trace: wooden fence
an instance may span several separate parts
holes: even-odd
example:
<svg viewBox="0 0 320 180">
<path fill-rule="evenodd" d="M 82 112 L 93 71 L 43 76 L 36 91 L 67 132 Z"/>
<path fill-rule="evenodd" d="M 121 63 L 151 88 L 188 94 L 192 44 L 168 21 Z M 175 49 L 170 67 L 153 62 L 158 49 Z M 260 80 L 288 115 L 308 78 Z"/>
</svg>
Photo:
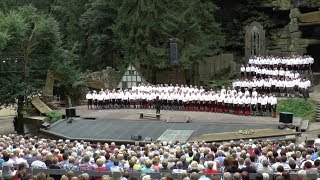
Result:
<svg viewBox="0 0 320 180">
<path fill-rule="evenodd" d="M 223 70 L 230 67 L 233 70 L 235 70 L 236 66 L 236 64 L 234 60 L 233 54 L 219 54 L 221 55 L 211 56 L 213 57 L 208 57 L 199 62 L 197 69 L 200 82 L 201 81 L 206 80 L 210 80 L 213 76 L 219 73 Z"/>
</svg>

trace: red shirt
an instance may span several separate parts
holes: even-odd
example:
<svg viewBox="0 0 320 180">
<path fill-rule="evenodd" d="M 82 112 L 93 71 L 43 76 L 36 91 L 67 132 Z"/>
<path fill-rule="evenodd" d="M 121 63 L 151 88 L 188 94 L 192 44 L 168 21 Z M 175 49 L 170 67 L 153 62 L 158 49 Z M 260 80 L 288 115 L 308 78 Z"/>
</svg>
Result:
<svg viewBox="0 0 320 180">
<path fill-rule="evenodd" d="M 204 172 L 204 174 L 214 174 L 218 173 L 218 171 L 213 169 L 205 169 Z"/>
<path fill-rule="evenodd" d="M 62 162 L 63 160 L 62 156 L 58 154 L 54 154 L 52 155 L 58 158 L 58 162 Z"/>
</svg>

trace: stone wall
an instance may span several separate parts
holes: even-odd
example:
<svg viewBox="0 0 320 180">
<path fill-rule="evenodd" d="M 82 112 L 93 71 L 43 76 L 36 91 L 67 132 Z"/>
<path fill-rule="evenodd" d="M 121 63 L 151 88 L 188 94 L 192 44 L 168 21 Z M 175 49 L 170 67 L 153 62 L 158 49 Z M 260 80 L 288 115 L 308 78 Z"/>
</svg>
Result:
<svg viewBox="0 0 320 180">
<path fill-rule="evenodd" d="M 302 38 L 302 33 L 299 29 L 298 24 L 298 18 L 301 13 L 300 13 L 299 9 L 295 8 L 290 10 L 290 14 L 289 15 L 290 21 L 284 28 L 280 29 L 273 30 L 270 32 L 271 36 L 267 44 L 267 54 L 270 55 L 286 56 L 295 55 L 302 55 L 306 53 L 308 49 L 306 49 L 309 44 L 308 40 Z"/>
<path fill-rule="evenodd" d="M 115 69 L 111 67 L 107 67 L 107 69 L 100 71 L 90 73 L 85 76 L 90 80 L 96 81 L 100 81 L 102 83 L 103 87 L 104 88 L 111 89 L 115 89 L 117 88 L 120 81 L 122 77 L 122 73 L 119 73 L 121 72 L 115 70 Z"/>
</svg>

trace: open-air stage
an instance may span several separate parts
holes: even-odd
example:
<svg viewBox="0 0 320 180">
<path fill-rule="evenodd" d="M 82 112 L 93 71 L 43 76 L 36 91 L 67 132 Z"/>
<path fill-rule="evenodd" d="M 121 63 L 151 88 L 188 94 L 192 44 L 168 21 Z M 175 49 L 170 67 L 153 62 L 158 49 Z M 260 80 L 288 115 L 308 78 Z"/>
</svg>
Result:
<svg viewBox="0 0 320 180">
<path fill-rule="evenodd" d="M 179 142 L 200 141 L 214 142 L 221 141 L 243 139 L 261 139 L 265 138 L 276 139 L 282 139 L 297 134 L 295 130 L 279 130 L 278 127 L 279 122 L 278 118 L 266 117 L 241 116 L 221 113 L 201 112 L 169 111 L 161 110 L 161 119 L 149 118 L 140 119 L 138 112 L 150 113 L 154 113 L 156 110 L 148 109 L 116 109 L 94 110 L 87 110 L 85 106 L 80 106 L 76 108 L 76 114 L 81 117 L 73 118 L 72 123 L 68 123 L 68 120 L 63 119 L 53 124 L 46 130 L 42 129 L 41 131 L 60 138 L 75 140 L 100 141 L 104 142 L 108 141 L 121 142 L 133 142 L 138 140 L 131 140 L 131 135 L 140 135 L 143 142 L 146 139 L 153 141 L 157 140 L 170 142 L 181 141 Z M 166 122 L 167 119 L 182 118 L 185 117 L 190 118 L 189 123 L 170 123 Z M 251 135 L 241 135 L 234 132 L 247 129 L 254 129 L 255 133 Z M 301 120 L 294 118 L 294 124 L 298 124 Z M 60 111 L 64 113 L 64 108 Z"/>
</svg>

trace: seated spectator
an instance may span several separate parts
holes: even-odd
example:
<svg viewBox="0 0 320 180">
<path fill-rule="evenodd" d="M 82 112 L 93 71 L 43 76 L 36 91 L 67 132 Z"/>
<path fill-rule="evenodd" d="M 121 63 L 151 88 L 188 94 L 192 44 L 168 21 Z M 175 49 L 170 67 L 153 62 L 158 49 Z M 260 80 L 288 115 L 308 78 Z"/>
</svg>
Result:
<svg viewBox="0 0 320 180">
<path fill-rule="evenodd" d="M 317 168 L 314 167 L 311 162 L 307 161 L 305 164 L 304 168 L 305 167 L 304 171 L 305 170 L 307 174 L 318 174 L 318 172 Z"/>
<path fill-rule="evenodd" d="M 190 165 L 191 169 L 187 172 L 190 173 L 194 173 L 192 172 L 199 173 L 198 162 L 194 161 L 192 161 L 192 163 Z"/>
<path fill-rule="evenodd" d="M 233 176 L 233 180 L 241 180 L 241 174 L 239 172 L 235 172 Z"/>
<path fill-rule="evenodd" d="M 318 138 L 314 140 L 314 147 L 316 147 L 320 148 L 320 134 L 318 134 L 317 138 L 318 136 Z"/>
<path fill-rule="evenodd" d="M 42 161 L 42 157 L 39 153 L 37 156 L 36 154 L 36 160 L 31 163 L 31 167 L 33 168 L 42 169 L 47 169 L 47 168 L 46 164 Z"/>
<path fill-rule="evenodd" d="M 250 178 L 249 177 L 249 173 L 247 171 L 243 171 L 241 174 L 242 180 L 249 180 Z"/>
<path fill-rule="evenodd" d="M 180 161 L 177 162 L 175 167 L 172 171 L 173 174 L 182 174 L 180 173 L 185 172 L 187 171 L 183 169 L 183 163 Z"/>
<path fill-rule="evenodd" d="M 316 159 L 314 162 L 315 169 L 316 167 L 317 169 L 320 173 L 320 159 Z"/>
<path fill-rule="evenodd" d="M 245 160 L 245 166 L 247 166 L 241 169 L 243 171 L 247 171 L 249 173 L 256 173 L 256 169 L 255 166 L 253 166 L 250 159 L 248 158 L 246 159 Z"/>
<path fill-rule="evenodd" d="M 238 161 L 237 160 L 233 160 L 231 163 L 231 164 L 230 168 L 227 168 L 226 171 L 231 173 L 242 172 L 241 169 L 238 168 Z"/>
<path fill-rule="evenodd" d="M 273 173 L 273 169 L 271 168 L 267 159 L 265 157 L 264 160 L 263 158 L 261 162 L 262 166 L 263 167 L 261 167 L 256 171 L 258 172 L 262 174 L 262 173 L 266 173 L 271 174 Z"/>
<path fill-rule="evenodd" d="M 119 161 L 117 160 L 114 161 L 114 166 L 112 166 L 110 170 L 113 172 L 123 172 L 124 171 L 122 167 L 119 165 Z"/>
<path fill-rule="evenodd" d="M 147 160 L 144 167 L 142 167 L 141 172 L 146 173 L 150 173 L 155 172 L 154 169 L 151 168 L 152 164 L 152 161 L 151 160 Z"/>
<path fill-rule="evenodd" d="M 167 161 L 166 159 L 162 161 L 162 168 L 160 168 L 159 172 L 171 172 L 170 168 L 169 170 L 168 167 L 168 159 Z"/>
<path fill-rule="evenodd" d="M 27 168 L 25 163 L 20 163 L 19 166 L 18 170 L 16 172 L 14 179 L 24 180 L 28 180 L 32 177 L 31 176 L 30 174 L 27 174 L 27 169 L 25 168 Z"/>
<path fill-rule="evenodd" d="M 17 173 L 14 170 L 14 168 L 13 163 L 9 161 L 10 159 L 10 154 L 8 152 L 4 152 L 3 154 L 3 158 L 4 162 L 2 164 L 2 176 L 4 180 L 10 179 L 14 178 L 12 177 Z"/>
<path fill-rule="evenodd" d="M 213 168 L 213 163 L 211 162 L 210 161 L 207 165 L 207 169 L 204 170 L 204 174 L 216 174 L 218 171 L 214 169 Z"/>
<path fill-rule="evenodd" d="M 198 180 L 199 178 L 199 174 L 196 172 L 192 172 L 190 175 L 190 180 Z"/>
<path fill-rule="evenodd" d="M 90 159 L 90 156 L 89 155 L 85 155 L 82 160 L 82 162 L 79 166 L 79 170 L 92 170 L 95 168 L 89 163 Z"/>
<path fill-rule="evenodd" d="M 154 169 L 155 172 L 159 172 L 159 171 L 161 167 L 159 164 L 159 161 L 157 159 L 153 159 L 152 161 L 152 165 L 151 168 Z"/>
<path fill-rule="evenodd" d="M 69 170 L 70 171 L 67 171 L 66 175 L 68 179 L 69 180 L 71 180 L 74 176 L 75 178 L 74 172 Z"/>
<path fill-rule="evenodd" d="M 37 174 L 35 180 L 46 180 L 47 179 L 47 175 L 45 173 L 41 172 Z"/>
<path fill-rule="evenodd" d="M 98 158 L 96 162 L 97 166 L 97 167 L 93 169 L 96 171 L 107 171 L 109 170 L 105 167 L 103 167 L 104 163 L 105 163 L 103 159 L 99 158 L 99 160 Z"/>
<path fill-rule="evenodd" d="M 52 157 L 52 162 L 48 167 L 48 169 L 60 169 L 60 167 L 58 165 L 58 158 L 55 156 Z M 60 180 L 61 179 L 61 175 L 51 175 L 49 176 L 54 178 L 54 180 Z"/>
<path fill-rule="evenodd" d="M 24 159 L 24 155 L 25 156 L 23 152 L 19 152 L 18 155 L 18 156 L 15 161 L 15 164 L 19 164 L 24 163 L 27 169 L 28 167 L 29 169 L 29 165 L 26 159 Z"/>
</svg>

